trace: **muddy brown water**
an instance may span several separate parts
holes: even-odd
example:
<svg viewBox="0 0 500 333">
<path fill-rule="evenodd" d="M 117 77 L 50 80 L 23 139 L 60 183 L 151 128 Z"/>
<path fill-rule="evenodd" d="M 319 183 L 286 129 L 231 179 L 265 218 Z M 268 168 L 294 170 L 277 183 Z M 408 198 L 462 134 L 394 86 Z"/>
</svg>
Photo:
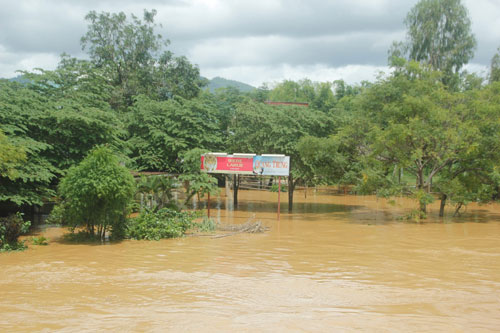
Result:
<svg viewBox="0 0 500 333">
<path fill-rule="evenodd" d="M 276 193 L 241 191 L 239 209 L 233 210 L 231 200 L 223 196 L 214 203 L 213 214 L 224 223 L 244 223 L 250 218 L 261 221 L 271 229 L 263 234 L 240 234 L 225 238 L 195 237 L 157 241 L 124 241 L 116 244 L 96 245 L 70 245 L 58 240 L 63 231 L 59 228 L 48 228 L 39 232 L 50 239 L 49 246 L 32 246 L 25 252 L 0 254 L 0 332 L 52 331 L 73 332 L 91 331 L 150 332 L 353 332 L 364 331 L 387 332 L 479 332 L 500 331 L 500 205 L 470 206 L 461 218 L 440 220 L 436 217 L 438 204 L 431 206 L 430 218 L 423 223 L 406 223 L 396 219 L 415 204 L 399 198 L 395 206 L 375 197 L 342 196 L 310 191 L 307 198 L 297 191 L 295 212 L 289 215 L 283 202 L 280 222 L 276 221 Z"/>
</svg>

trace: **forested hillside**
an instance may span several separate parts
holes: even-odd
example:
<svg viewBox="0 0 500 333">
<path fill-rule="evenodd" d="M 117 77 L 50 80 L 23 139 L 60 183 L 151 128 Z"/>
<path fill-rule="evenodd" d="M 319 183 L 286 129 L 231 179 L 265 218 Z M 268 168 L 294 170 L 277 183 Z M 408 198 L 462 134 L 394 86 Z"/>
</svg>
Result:
<svg viewBox="0 0 500 333">
<path fill-rule="evenodd" d="M 245 83 L 233 80 L 229 80 L 224 78 L 218 77 L 214 77 L 213 79 L 209 80 L 208 87 L 210 91 L 210 92 L 214 93 L 217 89 L 226 88 L 235 88 L 242 92 L 250 92 L 255 89 L 254 87 Z"/>
</svg>

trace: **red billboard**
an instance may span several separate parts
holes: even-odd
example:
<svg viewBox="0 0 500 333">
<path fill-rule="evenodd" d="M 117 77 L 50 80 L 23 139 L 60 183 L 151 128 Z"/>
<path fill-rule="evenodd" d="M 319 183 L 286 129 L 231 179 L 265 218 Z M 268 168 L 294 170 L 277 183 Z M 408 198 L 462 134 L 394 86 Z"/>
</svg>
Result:
<svg viewBox="0 0 500 333">
<path fill-rule="evenodd" d="M 290 162 L 290 157 L 283 155 L 273 155 L 269 154 L 265 155 L 243 154 L 228 155 L 224 153 L 208 153 L 201 156 L 201 171 L 208 173 L 237 174 L 241 174 L 271 176 L 289 176 Z"/>
<path fill-rule="evenodd" d="M 207 154 L 202 156 L 201 157 L 201 171 L 205 172 L 214 173 L 237 174 L 252 174 L 253 168 L 253 157 L 227 156 L 220 156 Z"/>
</svg>

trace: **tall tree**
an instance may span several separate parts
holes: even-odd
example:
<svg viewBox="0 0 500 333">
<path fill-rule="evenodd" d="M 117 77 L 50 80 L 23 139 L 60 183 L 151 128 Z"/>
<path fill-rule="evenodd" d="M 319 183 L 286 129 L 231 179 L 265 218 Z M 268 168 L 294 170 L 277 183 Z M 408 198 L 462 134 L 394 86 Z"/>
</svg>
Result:
<svg viewBox="0 0 500 333">
<path fill-rule="evenodd" d="M 54 71 L 40 71 L 24 74 L 30 81 L 22 85 L 4 80 L 0 80 L 0 130 L 7 136 L 7 141 L 0 150 L 0 155 L 4 155 L 1 150 L 9 151 L 7 142 L 13 145 L 19 153 L 23 152 L 25 160 L 13 169 L 7 163 L 7 170 L 0 173 L 0 202 L 5 202 L 10 208 L 18 210 L 24 206 L 41 205 L 43 200 L 53 196 L 53 190 L 58 182 L 58 177 L 62 176 L 69 167 L 81 161 L 90 149 L 99 144 L 108 144 L 117 150 L 123 150 L 123 143 L 120 137 L 123 133 L 122 125 L 99 93 L 106 95 L 106 90 L 99 91 L 103 80 L 97 75 L 84 76 L 82 68 L 88 66 L 87 61 L 75 66 L 65 66 Z M 69 68 L 74 68 L 75 72 Z"/>
<path fill-rule="evenodd" d="M 59 169 L 52 165 L 46 156 L 51 146 L 43 141 L 34 138 L 30 129 L 31 125 L 37 122 L 32 121 L 45 111 L 48 100 L 37 93 L 32 91 L 17 83 L 13 83 L 6 80 L 0 80 L 0 129 L 5 135 L 9 143 L 15 146 L 19 152 L 24 151 L 25 159 L 22 163 L 18 163 L 13 171 L 7 162 L 6 169 L 0 173 L 0 204 L 6 205 L 10 209 L 17 211 L 24 205 L 41 205 L 44 198 L 54 194 L 50 186 Z M 1 150 L 10 150 L 8 145 L 4 145 Z M 7 158 L 12 162 L 12 156 Z"/>
<path fill-rule="evenodd" d="M 334 106 L 336 100 L 333 91 L 333 85 L 329 82 L 313 82 L 308 79 L 304 79 L 297 82 L 289 80 L 285 80 L 277 84 L 269 93 L 269 98 L 271 101 L 286 102 L 305 102 L 315 109 L 327 112 Z"/>
<path fill-rule="evenodd" d="M 108 101 L 111 94 L 111 89 L 102 71 L 96 68 L 87 60 L 81 60 L 63 55 L 57 69 L 53 70 L 38 69 L 33 72 L 24 72 L 24 77 L 30 80 L 25 86 L 37 96 L 44 99 L 40 112 L 32 113 L 30 121 L 27 125 L 30 137 L 49 144 L 51 149 L 47 150 L 45 154 L 53 165 L 59 168 L 62 172 L 71 166 L 80 162 L 88 152 L 96 145 L 108 144 L 117 150 L 123 150 L 120 136 L 124 135 L 123 124 L 112 111 Z"/>
<path fill-rule="evenodd" d="M 215 105 L 208 99 L 202 97 L 188 100 L 179 97 L 166 101 L 157 101 L 141 94 L 138 98 L 131 109 L 128 127 L 130 137 L 129 141 L 132 151 L 131 157 L 135 162 L 137 168 L 144 170 L 156 170 L 176 172 L 180 172 L 180 153 L 195 148 L 219 149 L 222 142 L 222 136 L 220 132 L 218 114 Z"/>
<path fill-rule="evenodd" d="M 112 106 L 117 109 L 123 109 L 133 104 L 133 96 L 143 94 L 153 97 L 163 99 L 171 98 L 174 94 L 188 99 L 196 96 L 203 83 L 199 76 L 199 69 L 183 57 L 174 57 L 173 53 L 166 49 L 170 42 L 155 32 L 156 25 L 154 21 L 156 10 L 149 11 L 144 10 L 143 21 L 132 14 L 129 20 L 124 13 L 90 12 L 85 17 L 89 22 L 87 33 L 81 39 L 81 44 L 83 49 L 88 51 L 92 63 L 98 68 L 105 72 L 113 87 Z"/>
<path fill-rule="evenodd" d="M 372 170 L 380 170 L 373 179 L 390 190 L 395 190 L 401 193 L 413 195 L 419 201 L 421 213 L 426 214 L 426 204 L 434 200 L 430 193 L 435 177 L 441 175 L 461 161 L 474 149 L 480 135 L 475 120 L 469 116 L 468 108 L 464 107 L 462 93 L 449 91 L 441 82 L 441 72 L 430 71 L 414 62 L 406 64 L 403 71 L 397 71 L 390 77 L 377 83 L 363 95 L 362 105 L 368 112 L 373 124 L 369 134 L 371 143 L 369 155 L 371 159 Z M 402 182 L 396 181 L 400 167 L 415 178 L 415 189 Z"/>
<path fill-rule="evenodd" d="M 500 82 L 494 82 L 486 87 L 462 93 L 458 96 L 463 102 L 461 113 L 463 123 L 467 124 L 469 135 L 466 149 L 462 149 L 458 154 L 455 162 L 444 169 L 434 187 L 434 191 L 440 193 L 441 201 L 440 217 L 444 215 L 444 205 L 447 199 L 456 205 L 456 213 L 458 213 L 461 207 L 473 201 L 488 202 L 499 197 L 500 189 L 500 174 L 498 166 L 500 162 Z"/>
<path fill-rule="evenodd" d="M 23 78 L 29 81 L 25 85 L 30 89 L 52 100 L 58 100 L 67 104 L 68 103 L 78 104 L 96 108 L 103 110 L 110 110 L 109 101 L 111 97 L 112 90 L 105 72 L 101 69 L 95 67 L 90 61 L 74 58 L 66 54 L 62 54 L 59 64 L 55 70 L 46 70 L 38 68 L 31 72 L 23 71 Z"/>
<path fill-rule="evenodd" d="M 499 82 L 500 80 L 500 48 L 498 48 L 498 50 L 496 54 L 492 57 L 490 71 L 490 75 L 489 79 L 490 83 L 495 82 Z"/>
<path fill-rule="evenodd" d="M 305 165 L 299 155 L 298 145 L 301 138 L 305 136 L 313 136 L 324 137 L 331 133 L 333 125 L 331 118 L 322 112 L 313 109 L 309 109 L 299 106 L 272 106 L 251 101 L 246 101 L 238 105 L 230 128 L 229 150 L 233 152 L 244 152 L 260 154 L 266 153 L 283 154 L 290 156 L 291 160 L 290 175 L 288 180 L 289 210 L 292 210 L 294 188 L 297 182 L 306 178 L 310 178 L 311 171 L 309 167 Z"/>
<path fill-rule="evenodd" d="M 457 74 L 464 65 L 472 58 L 477 41 L 471 31 L 471 22 L 467 10 L 460 0 L 421 0 L 410 10 L 404 22 L 407 28 L 407 36 L 404 42 L 393 44 L 393 48 L 389 51 L 391 56 L 403 57 L 428 64 L 435 70 L 441 71 L 445 74 L 442 81 L 446 84 L 453 84 L 458 79 Z"/>
</svg>

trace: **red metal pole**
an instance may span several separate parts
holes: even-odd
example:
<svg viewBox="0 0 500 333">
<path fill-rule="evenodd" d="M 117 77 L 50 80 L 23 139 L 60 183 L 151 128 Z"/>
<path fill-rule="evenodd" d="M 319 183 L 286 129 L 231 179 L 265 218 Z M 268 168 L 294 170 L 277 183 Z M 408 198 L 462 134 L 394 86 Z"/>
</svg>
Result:
<svg viewBox="0 0 500 333">
<path fill-rule="evenodd" d="M 208 194 L 207 210 L 207 213 L 209 219 L 210 217 L 210 191 Z"/>
<path fill-rule="evenodd" d="M 277 218 L 279 222 L 280 219 L 280 201 L 281 185 L 281 178 L 279 175 L 278 180 L 278 203 Z"/>
</svg>

